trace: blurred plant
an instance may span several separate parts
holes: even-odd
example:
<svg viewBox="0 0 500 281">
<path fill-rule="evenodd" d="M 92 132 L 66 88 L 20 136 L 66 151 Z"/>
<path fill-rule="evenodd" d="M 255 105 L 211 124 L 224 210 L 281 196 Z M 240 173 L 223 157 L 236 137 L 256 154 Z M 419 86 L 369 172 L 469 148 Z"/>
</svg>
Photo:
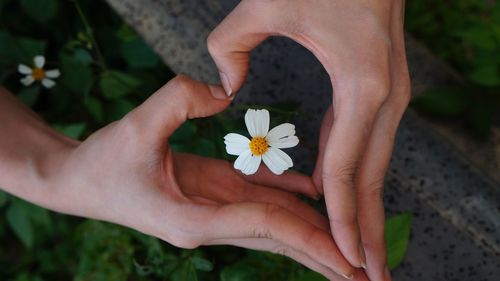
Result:
<svg viewBox="0 0 500 281">
<path fill-rule="evenodd" d="M 494 116 L 500 106 L 500 7 L 496 1 L 459 0 L 455 1 L 439 1 L 424 0 L 420 1 L 407 1 L 406 28 L 414 35 L 428 46 L 439 56 L 447 61 L 461 73 L 465 80 L 461 85 L 433 90 L 414 100 L 413 105 L 423 112 L 433 116 L 455 120 L 460 120 L 478 136 L 483 137 L 487 136 L 493 123 Z"/>
<path fill-rule="evenodd" d="M 75 139 L 83 139 L 99 128 L 124 116 L 174 75 L 141 38 L 116 15 L 103 1 L 13 0 L 0 0 L 0 84 L 14 92 L 24 102 L 40 114 L 57 130 Z M 56 214 L 8 195 L 0 190 L 0 280 L 32 281 L 55 280 L 170 280 L 174 281 L 209 280 L 279 280 L 312 281 L 325 279 L 287 258 L 272 254 L 227 247 L 207 247 L 195 250 L 183 250 L 175 248 L 157 239 L 120 226 Z M 235 111 L 240 112 L 257 105 L 237 105 L 227 110 L 229 114 L 221 114 L 212 118 L 188 121 L 177 130 L 170 140 L 174 150 L 234 160 L 226 155 L 223 137 L 228 132 L 245 132 L 244 126 L 234 118 Z M 34 57 L 41 54 L 55 60 L 46 62 L 60 69 L 62 74 L 51 89 L 36 86 L 25 87 L 19 83 L 18 64 L 30 65 Z M 289 121 L 292 116 L 309 117 L 297 110 L 299 104 L 295 101 L 263 106 L 273 114 L 272 126 Z M 409 223 L 389 228 L 389 245 L 399 263 L 403 257 L 408 239 L 407 235 Z"/>
</svg>

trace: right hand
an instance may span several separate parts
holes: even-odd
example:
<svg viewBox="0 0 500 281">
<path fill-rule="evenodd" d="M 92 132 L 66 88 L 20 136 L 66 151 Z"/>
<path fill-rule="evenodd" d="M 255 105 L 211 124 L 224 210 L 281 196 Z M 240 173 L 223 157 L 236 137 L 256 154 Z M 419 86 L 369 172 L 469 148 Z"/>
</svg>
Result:
<svg viewBox="0 0 500 281">
<path fill-rule="evenodd" d="M 168 138 L 187 119 L 210 116 L 223 110 L 231 103 L 220 86 L 208 86 L 183 76 L 178 76 L 159 90 L 145 102 L 122 119 L 96 132 L 87 139 L 60 153 L 50 162 L 51 184 L 56 187 L 52 201 L 44 205 L 62 212 L 118 223 L 157 237 L 179 247 L 194 248 L 203 245 L 227 244 L 284 254 L 333 280 L 344 279 L 338 275 L 351 276 L 355 270 L 344 258 L 332 239 L 326 219 L 287 191 L 300 192 L 311 196 L 317 193 L 310 178 L 299 174 L 287 173 L 278 177 L 263 167 L 253 177 L 242 177 L 228 162 L 191 155 L 174 153 L 168 144 Z M 363 272 L 359 272 L 360 279 L 365 278 Z"/>
</svg>

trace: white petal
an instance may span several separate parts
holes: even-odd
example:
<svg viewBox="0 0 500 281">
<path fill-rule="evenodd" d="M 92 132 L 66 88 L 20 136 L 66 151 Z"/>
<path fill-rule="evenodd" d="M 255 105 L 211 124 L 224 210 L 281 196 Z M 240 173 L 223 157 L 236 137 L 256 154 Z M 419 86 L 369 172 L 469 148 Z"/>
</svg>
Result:
<svg viewBox="0 0 500 281">
<path fill-rule="evenodd" d="M 58 69 L 55 69 L 51 70 L 45 71 L 45 76 L 49 78 L 58 78 L 60 75 L 60 71 Z"/>
<path fill-rule="evenodd" d="M 18 71 L 19 73 L 27 75 L 32 73 L 32 69 L 29 67 L 23 64 L 19 64 L 18 67 Z"/>
<path fill-rule="evenodd" d="M 239 170 L 243 172 L 244 174 L 249 175 L 250 175 L 256 172 L 259 166 L 261 161 L 261 157 L 259 156 L 253 156 L 249 148 L 248 150 L 244 151 L 236 160 L 234 164 L 234 168 Z"/>
<path fill-rule="evenodd" d="M 273 147 L 280 148 L 288 148 L 296 146 L 299 142 L 299 139 L 295 135 L 295 125 L 288 123 L 283 124 L 279 125 L 270 130 L 266 137 L 269 145 Z"/>
<path fill-rule="evenodd" d="M 20 78 L 20 82 L 25 86 L 28 86 L 32 84 L 34 82 L 34 78 L 30 75 L 27 75 L 27 76 L 21 79 Z"/>
<path fill-rule="evenodd" d="M 283 173 L 284 171 L 293 166 L 293 162 L 291 158 L 284 152 L 279 149 L 271 147 L 270 147 L 267 152 L 263 155 L 263 160 L 264 162 L 273 173 L 279 175 Z"/>
<path fill-rule="evenodd" d="M 254 156 L 252 155 L 249 160 L 245 169 L 241 171 L 246 175 L 250 175 L 255 174 L 259 167 L 261 162 L 262 158 L 261 156 Z"/>
<path fill-rule="evenodd" d="M 43 67 L 45 64 L 45 58 L 42 56 L 35 56 L 34 61 L 35 66 L 38 68 L 43 68 Z"/>
<path fill-rule="evenodd" d="M 268 132 L 270 119 L 269 115 L 269 111 L 265 109 L 260 110 L 248 109 L 245 115 L 245 123 L 247 127 L 249 134 L 253 137 L 265 137 Z"/>
<path fill-rule="evenodd" d="M 297 136 L 290 136 L 288 137 L 282 138 L 277 140 L 269 141 L 268 139 L 268 142 L 269 146 L 277 148 L 289 148 L 297 146 L 299 142 L 299 140 Z"/>
<path fill-rule="evenodd" d="M 226 146 L 226 150 L 228 154 L 233 155 L 239 155 L 244 151 L 249 149 L 249 144 L 250 140 L 244 136 L 239 134 L 233 133 L 229 133 L 231 134 L 227 134 L 224 138 L 224 142 Z"/>
<path fill-rule="evenodd" d="M 41 81 L 41 82 L 43 86 L 47 88 L 51 88 L 56 84 L 53 80 L 45 78 Z"/>
</svg>

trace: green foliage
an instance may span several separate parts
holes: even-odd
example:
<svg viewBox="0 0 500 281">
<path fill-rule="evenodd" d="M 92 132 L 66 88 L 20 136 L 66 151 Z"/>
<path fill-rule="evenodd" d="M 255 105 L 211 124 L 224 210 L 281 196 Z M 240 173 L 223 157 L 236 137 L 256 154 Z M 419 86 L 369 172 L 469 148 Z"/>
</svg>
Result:
<svg viewBox="0 0 500 281">
<path fill-rule="evenodd" d="M 76 123 L 72 124 L 65 124 L 67 125 L 59 124 L 55 124 L 53 125 L 54 129 L 55 129 L 65 135 L 74 139 L 80 139 L 83 135 L 87 126 L 86 123 Z"/>
<path fill-rule="evenodd" d="M 388 261 L 388 265 L 390 269 L 394 269 L 396 267 L 402 262 L 406 252 L 410 236 L 410 230 L 412 215 L 408 213 L 404 213 L 390 218 L 386 220 L 385 227 L 385 238 L 387 246 Z"/>
<path fill-rule="evenodd" d="M 108 99 L 117 99 L 125 96 L 129 94 L 140 85 L 141 82 L 135 77 L 123 72 L 115 70 L 110 70 L 102 73 L 100 77 L 99 83 L 100 89 L 104 97 Z"/>
<path fill-rule="evenodd" d="M 21 200 L 11 200 L 10 204 L 6 212 L 7 223 L 26 248 L 32 248 L 35 241 L 34 233 L 35 233 L 34 229 L 43 227 L 48 229 L 51 225 L 51 221 L 47 210 L 41 208 Z"/>
<path fill-rule="evenodd" d="M 433 90 L 424 97 L 415 102 L 414 105 L 425 113 L 435 116 L 461 122 L 479 136 L 483 137 L 487 136 L 492 125 L 493 113 L 491 107 L 500 107 L 500 37 L 500 6 L 494 1 L 479 1 L 471 0 L 441 1 L 424 0 L 420 1 L 407 1 L 406 27 L 411 33 L 424 42 L 437 54 L 455 67 L 466 80 L 464 84 L 446 89 Z"/>
</svg>

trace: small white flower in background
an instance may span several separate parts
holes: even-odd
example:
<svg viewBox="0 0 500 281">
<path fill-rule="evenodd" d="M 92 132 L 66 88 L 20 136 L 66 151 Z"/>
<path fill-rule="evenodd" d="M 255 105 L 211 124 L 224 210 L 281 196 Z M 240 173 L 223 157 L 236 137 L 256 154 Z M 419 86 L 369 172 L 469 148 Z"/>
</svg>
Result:
<svg viewBox="0 0 500 281">
<path fill-rule="evenodd" d="M 28 86 L 36 81 L 41 83 L 44 87 L 49 88 L 53 87 L 56 83 L 52 79 L 58 78 L 60 76 L 60 72 L 58 69 L 48 70 L 43 69 L 45 62 L 45 58 L 42 56 L 35 56 L 33 60 L 34 62 L 34 66 L 35 67 L 31 68 L 23 64 L 18 64 L 18 72 L 27 76 L 19 80 L 23 85 Z"/>
<path fill-rule="evenodd" d="M 277 126 L 269 131 L 270 119 L 269 112 L 264 109 L 260 110 L 248 109 L 245 115 L 245 121 L 247 129 L 252 139 L 250 140 L 246 137 L 242 135 L 234 133 L 230 133 L 224 136 L 227 154 L 238 156 L 234 164 L 234 168 L 240 170 L 247 175 L 255 174 L 259 167 L 262 160 L 273 173 L 279 175 L 289 168 L 293 166 L 293 160 L 284 152 L 280 149 L 294 147 L 299 143 L 299 139 L 295 135 L 295 126 L 289 123 L 285 123 Z"/>
</svg>

